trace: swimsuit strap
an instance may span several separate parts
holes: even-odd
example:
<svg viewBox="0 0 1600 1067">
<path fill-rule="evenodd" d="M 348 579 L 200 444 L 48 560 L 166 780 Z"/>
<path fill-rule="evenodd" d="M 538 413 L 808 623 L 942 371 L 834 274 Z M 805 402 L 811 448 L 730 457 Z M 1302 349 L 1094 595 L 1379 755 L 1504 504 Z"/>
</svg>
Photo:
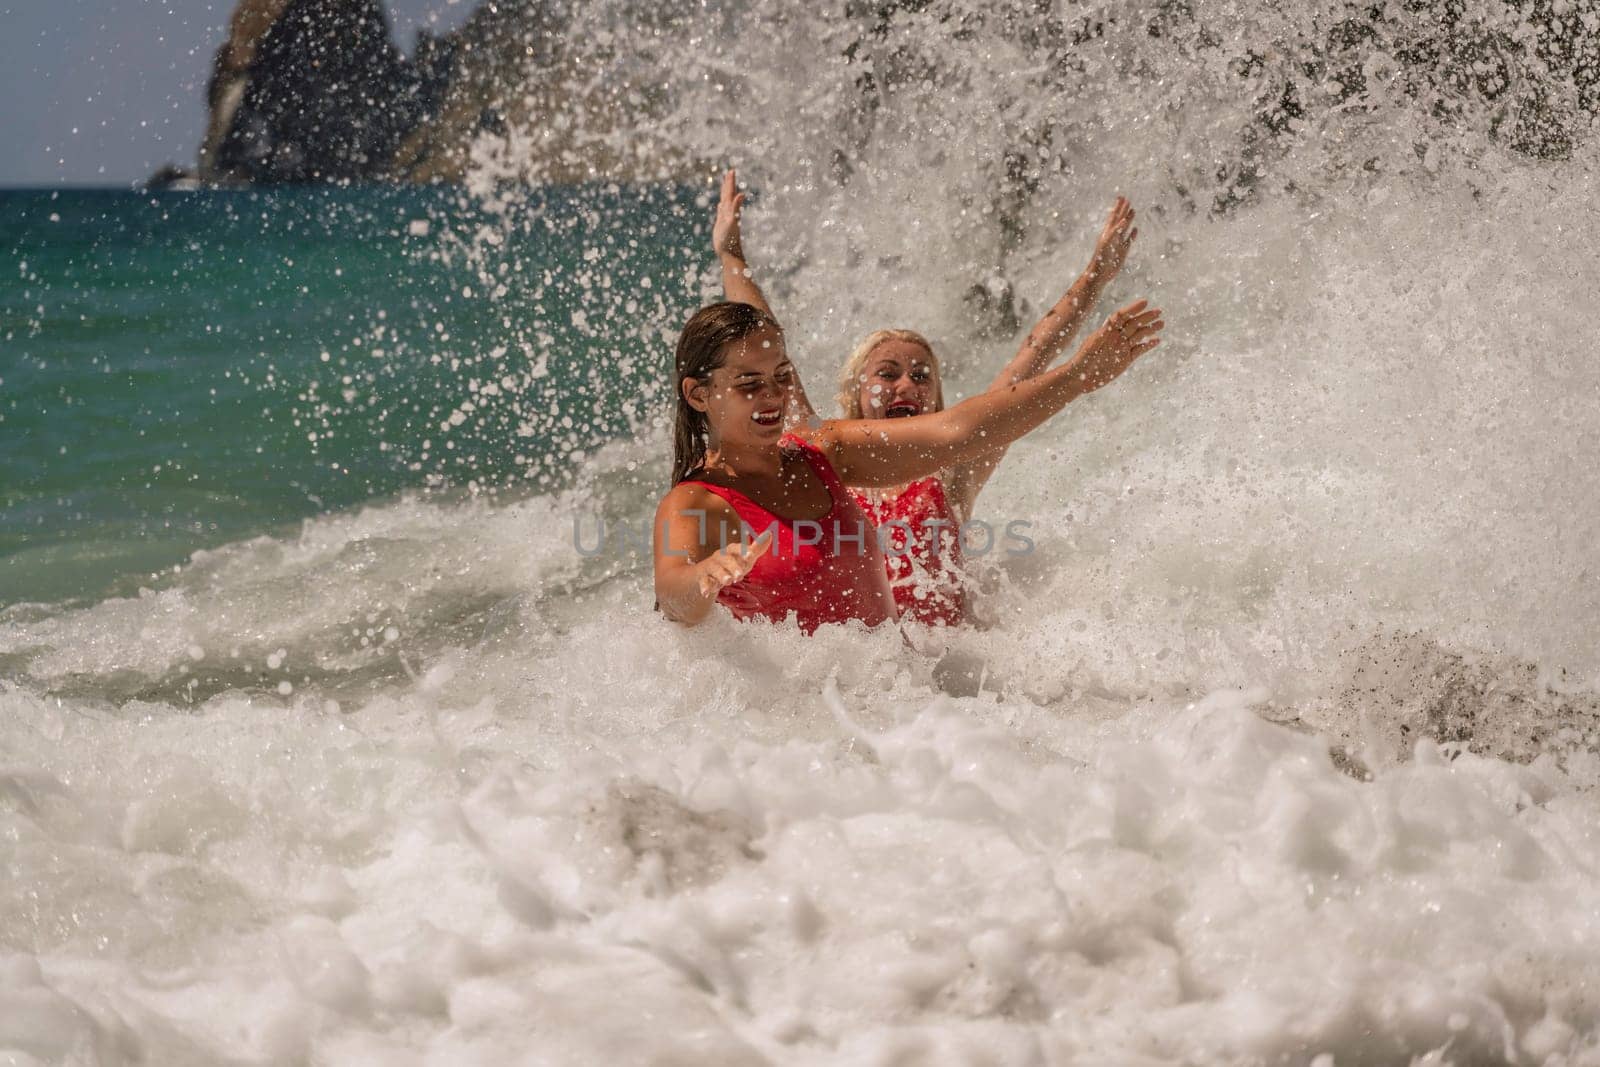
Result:
<svg viewBox="0 0 1600 1067">
<path fill-rule="evenodd" d="M 805 457 L 808 463 L 822 480 L 835 506 L 842 500 L 850 499 L 848 492 L 824 452 L 809 442 L 795 435 L 786 435 L 781 442 L 796 447 Z"/>
<path fill-rule="evenodd" d="M 830 496 L 830 507 L 826 513 L 817 519 L 795 519 L 779 515 L 738 489 L 688 477 L 678 484 L 695 484 L 703 487 L 732 507 L 741 520 L 755 529 L 764 529 L 775 523 L 791 529 L 797 522 L 820 522 L 833 516 L 838 512 L 841 498 L 825 475 L 812 464 L 813 469 L 823 479 Z M 760 517 L 759 523 L 751 522 L 746 510 Z"/>
<path fill-rule="evenodd" d="M 703 487 L 737 510 L 739 504 L 743 503 L 764 511 L 759 504 L 738 490 L 698 479 L 687 478 L 678 484 L 695 484 Z M 739 499 L 730 498 L 729 493 Z"/>
<path fill-rule="evenodd" d="M 820 522 L 837 516 L 842 508 L 855 501 L 822 451 L 798 436 L 786 435 L 779 442 L 781 447 L 800 452 L 816 475 L 821 479 L 830 498 L 830 507 L 824 515 L 817 519 L 794 519 L 778 515 L 738 489 L 691 477 L 683 479 L 679 484 L 694 484 L 702 486 L 726 502 L 738 512 L 743 508 L 748 508 L 766 517 L 761 529 L 775 521 L 791 528 L 796 522 Z"/>
</svg>

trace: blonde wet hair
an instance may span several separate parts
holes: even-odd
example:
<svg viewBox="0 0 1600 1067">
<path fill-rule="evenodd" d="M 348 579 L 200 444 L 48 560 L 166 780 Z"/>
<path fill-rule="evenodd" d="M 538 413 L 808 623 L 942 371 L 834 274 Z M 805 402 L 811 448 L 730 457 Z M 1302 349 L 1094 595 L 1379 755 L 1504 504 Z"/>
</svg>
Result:
<svg viewBox="0 0 1600 1067">
<path fill-rule="evenodd" d="M 863 370 L 874 350 L 886 341 L 897 340 L 912 343 L 922 347 L 927 354 L 929 364 L 935 376 L 933 411 L 943 410 L 942 376 L 939 372 L 939 362 L 930 342 L 922 335 L 912 330 L 900 329 L 882 329 L 867 335 L 852 351 L 839 373 L 837 399 L 845 419 L 860 419 L 865 417 L 860 404 L 860 390 Z"/>
</svg>

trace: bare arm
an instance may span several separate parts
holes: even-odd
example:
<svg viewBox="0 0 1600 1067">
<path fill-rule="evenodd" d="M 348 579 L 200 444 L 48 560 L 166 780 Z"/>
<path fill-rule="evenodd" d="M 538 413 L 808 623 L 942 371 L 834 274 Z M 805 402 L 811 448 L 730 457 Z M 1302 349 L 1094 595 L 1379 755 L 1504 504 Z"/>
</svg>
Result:
<svg viewBox="0 0 1600 1067">
<path fill-rule="evenodd" d="M 703 621 L 710 613 L 722 588 L 742 579 L 771 545 L 772 536 L 769 530 L 747 546 L 735 540 L 724 545 L 724 531 L 740 529 L 738 521 L 724 501 L 697 485 L 680 484 L 672 489 L 658 505 L 653 531 L 654 553 L 654 585 L 658 609 L 672 621 L 691 627 Z"/>
<path fill-rule="evenodd" d="M 980 394 L 944 411 L 901 419 L 837 420 L 826 423 L 811 437 L 828 452 L 842 480 L 848 485 L 866 487 L 899 485 L 1004 448 L 1042 423 L 1074 399 L 1110 383 L 1140 356 L 1159 344 L 1158 332 L 1164 327 L 1158 311 L 1139 301 L 1115 312 L 1066 363 L 1031 379 Z"/>
<path fill-rule="evenodd" d="M 1030 332 L 1018 351 L 987 388 L 1001 389 L 1040 375 L 1068 345 L 1086 320 L 1105 287 L 1118 275 L 1138 230 L 1132 226 L 1136 214 L 1127 199 L 1119 196 L 1112 208 L 1087 268 Z M 1006 452 L 1000 447 L 951 469 L 945 482 L 953 507 L 963 520 L 970 517 L 976 499 Z"/>
<path fill-rule="evenodd" d="M 1093 305 L 1107 286 L 1119 274 L 1138 231 L 1132 225 L 1136 214 L 1126 198 L 1118 197 L 1097 242 L 1089 264 L 1069 289 L 1033 328 L 1016 354 L 1000 372 L 988 388 L 1000 388 L 1038 375 L 1066 348 L 1091 313 Z"/>
<path fill-rule="evenodd" d="M 742 247 L 741 214 L 746 196 L 737 189 L 736 171 L 730 168 L 723 176 L 712 233 L 714 249 L 719 259 L 724 300 L 752 305 L 776 320 L 775 315 L 749 269 Z"/>
<path fill-rule="evenodd" d="M 720 261 L 722 287 L 725 300 L 753 305 L 777 322 L 776 317 L 747 264 L 742 247 L 741 214 L 746 195 L 738 191 L 736 171 L 730 168 L 723 177 L 713 228 L 713 245 Z M 789 428 L 816 424 L 818 418 L 797 375 L 794 389 L 790 392 L 789 409 L 785 414 L 785 425 Z"/>
</svg>

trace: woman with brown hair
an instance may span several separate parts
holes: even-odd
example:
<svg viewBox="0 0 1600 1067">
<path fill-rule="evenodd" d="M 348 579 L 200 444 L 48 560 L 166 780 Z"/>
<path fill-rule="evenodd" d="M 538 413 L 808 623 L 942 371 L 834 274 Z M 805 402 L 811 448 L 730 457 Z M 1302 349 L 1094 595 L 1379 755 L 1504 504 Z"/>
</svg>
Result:
<svg viewBox="0 0 1600 1067">
<path fill-rule="evenodd" d="M 1007 450 L 1002 446 L 906 483 L 882 488 L 856 487 L 855 500 L 873 525 L 888 531 L 886 567 L 900 614 L 929 625 L 957 625 L 966 618 L 966 596 L 962 575 L 960 527 L 972 517 L 976 499 Z M 939 361 L 930 342 L 919 333 L 901 328 L 873 331 L 857 345 L 839 372 L 837 399 L 845 419 L 883 419 L 909 417 L 945 410 Z M 1125 198 L 1118 197 L 1099 237 L 1088 267 L 1031 331 L 1015 355 L 987 388 L 1000 389 L 1037 376 L 1065 349 L 1085 321 L 1104 288 L 1119 274 L 1136 234 L 1133 209 Z M 720 261 L 725 295 L 772 314 L 744 259 L 739 219 L 745 195 L 737 191 L 736 174 L 731 170 L 724 175 L 712 240 Z M 802 395 L 799 403 L 810 413 Z"/>
<path fill-rule="evenodd" d="M 704 307 L 689 320 L 677 342 L 673 485 L 659 504 L 655 520 L 654 573 L 658 607 L 673 621 L 695 626 L 720 602 L 739 618 L 795 619 L 804 631 L 854 619 L 872 626 L 898 617 L 876 532 L 845 484 L 868 488 L 899 486 L 1006 447 L 1075 398 L 1108 384 L 1159 341 L 1160 313 L 1139 303 L 1117 311 L 1066 363 L 1026 381 L 987 391 L 949 409 L 890 420 L 834 420 L 786 433 L 785 412 L 803 397 L 780 327 L 767 312 L 748 304 L 724 303 Z"/>
</svg>

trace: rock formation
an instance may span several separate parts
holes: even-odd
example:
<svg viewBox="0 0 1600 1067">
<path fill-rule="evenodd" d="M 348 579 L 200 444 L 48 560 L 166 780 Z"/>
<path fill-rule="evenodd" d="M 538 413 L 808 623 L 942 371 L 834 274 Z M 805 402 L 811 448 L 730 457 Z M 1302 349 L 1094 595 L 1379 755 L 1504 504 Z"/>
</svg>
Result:
<svg viewBox="0 0 1600 1067">
<path fill-rule="evenodd" d="M 421 32 L 410 60 L 394 45 L 381 0 L 242 0 L 231 19 L 229 37 L 218 52 L 208 92 L 210 118 L 200 154 L 200 177 L 213 184 L 332 182 L 351 180 L 458 181 L 464 176 L 479 136 L 537 128 L 542 131 L 522 162 L 544 180 L 573 180 L 614 175 L 627 163 L 614 152 L 592 150 L 619 124 L 639 119 L 637 107 L 619 105 L 619 92 L 584 93 L 575 74 L 579 61 L 562 35 L 562 19 L 548 0 L 499 0 L 481 5 L 460 28 L 443 37 Z"/>
<path fill-rule="evenodd" d="M 410 62 L 395 48 L 380 0 L 243 0 L 231 20 L 229 37 L 218 54 L 208 94 L 211 113 L 200 161 L 202 177 L 212 182 L 305 182 L 388 177 L 397 146 L 433 109 L 441 83 L 438 70 L 449 60 L 432 49 L 422 63 Z"/>
<path fill-rule="evenodd" d="M 218 184 L 363 180 L 458 181 L 474 170 L 501 180 L 568 181 L 598 178 L 648 179 L 686 176 L 690 151 L 663 144 L 658 118 L 672 109 L 677 77 L 692 77 L 670 50 L 693 47 L 698 23 L 684 11 L 652 3 L 574 7 L 561 0 L 482 0 L 464 25 L 443 37 L 421 34 L 409 60 L 394 44 L 381 0 L 239 0 L 209 84 L 210 118 L 200 156 L 200 178 Z M 1524 154 L 1553 160 L 1568 156 L 1600 110 L 1600 35 L 1588 30 L 1597 0 L 1582 0 L 1575 15 L 1570 0 L 1508 0 L 1507 11 L 1490 17 L 1467 4 L 1404 0 L 1396 5 L 1350 8 L 1343 19 L 1324 25 L 1314 18 L 1254 43 L 1207 63 L 1236 77 L 1253 113 L 1217 169 L 1214 211 L 1228 210 L 1320 113 L 1380 108 L 1389 98 L 1415 101 L 1422 134 L 1446 135 L 1453 123 L 1488 127 L 1492 138 Z M 937 55 L 916 59 L 921 24 L 936 27 L 949 13 L 925 0 L 879 0 L 844 6 L 844 47 L 832 98 L 838 117 L 837 181 L 847 182 L 851 158 L 863 150 L 881 96 L 900 82 L 943 78 Z M 1042 22 L 1020 43 L 1039 60 L 1036 92 L 1070 100 L 1080 81 L 1078 53 L 1096 49 L 1103 25 Z M 1146 40 L 1168 40 L 1180 60 L 1226 47 L 1228 25 L 1211 26 L 1188 4 L 1163 4 L 1140 16 Z M 999 219 L 1008 243 L 1036 182 L 1027 165 L 1054 134 L 1047 120 L 1008 155 Z"/>
</svg>

